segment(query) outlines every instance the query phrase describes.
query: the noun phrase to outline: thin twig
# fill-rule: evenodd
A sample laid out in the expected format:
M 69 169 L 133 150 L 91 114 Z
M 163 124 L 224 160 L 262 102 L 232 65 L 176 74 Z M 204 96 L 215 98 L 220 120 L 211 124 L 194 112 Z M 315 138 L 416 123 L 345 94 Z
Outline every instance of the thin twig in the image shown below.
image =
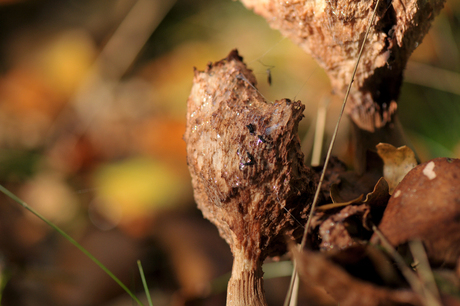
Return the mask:
M 295 295 L 293 299 L 293 294 L 294 286 L 298 283 L 297 279 L 298 279 L 297 267 L 296 266 L 296 261 L 294 261 L 293 268 L 293 272 L 291 276 L 290 284 L 288 290 L 283 306 L 291 306 L 291 301 L 296 300 L 297 300 L 297 297 Z
M 436 298 L 432 292 L 428 290 L 417 276 L 406 264 L 402 257 L 394 248 L 389 242 L 380 230 L 372 223 L 372 229 L 378 237 L 382 245 L 386 251 L 392 258 L 396 263 L 401 272 L 415 293 L 422 297 L 426 299 L 422 299 L 422 303 L 427 306 L 442 306 L 441 302 Z
M 312 166 L 319 166 L 321 161 L 322 149 L 324 141 L 324 138 L 326 123 L 327 108 L 329 104 L 330 100 L 326 97 L 319 106 L 317 113 L 317 118 L 316 122 L 315 133 L 311 163 Z
M 318 186 L 316 190 L 314 198 L 310 212 L 305 229 L 303 238 L 301 244 L 301 248 L 303 249 L 305 245 L 308 231 L 311 221 L 314 210 L 316 206 L 321 188 L 322 183 L 324 179 L 327 167 L 336 138 L 340 124 L 344 111 L 346 104 L 356 73 L 364 48 L 371 26 L 374 21 L 377 8 L 379 4 L 380 0 L 377 0 L 376 6 L 375 6 L 372 17 L 366 32 L 357 60 L 345 97 L 342 106 L 337 123 L 335 127 L 329 147 L 327 153 L 325 161 Z
M 432 305 L 440 305 L 440 296 L 439 292 L 432 270 L 431 270 L 428 258 L 422 243 L 420 240 L 409 241 L 409 247 L 413 257 L 415 261 L 420 262 L 416 269 L 417 273 L 422 281 L 424 285 L 424 289 L 426 289 L 432 294 L 425 294 L 425 298 L 428 300 L 433 297 L 435 298 L 435 304 L 432 302 L 428 304 Z
M 358 56 L 346 94 L 343 101 L 341 110 L 339 116 L 327 153 L 325 161 L 321 175 L 315 194 L 308 218 L 307 223 L 305 227 L 300 247 L 301 251 L 305 246 L 308 232 L 311 222 L 312 216 L 316 206 L 321 188 L 322 183 L 324 179 L 327 167 L 336 138 L 340 124 L 344 111 L 346 104 L 356 73 L 364 48 L 370 30 L 375 18 L 376 12 L 380 2 L 380 0 L 377 0 L 372 16 L 370 21 L 359 52 Z M 296 279 L 297 275 L 297 271 L 294 271 L 292 278 Z M 289 288 L 289 293 L 287 294 L 292 294 L 292 288 Z M 286 297 L 286 301 L 290 300 L 291 296 Z M 291 286 L 296 282 L 291 281 Z

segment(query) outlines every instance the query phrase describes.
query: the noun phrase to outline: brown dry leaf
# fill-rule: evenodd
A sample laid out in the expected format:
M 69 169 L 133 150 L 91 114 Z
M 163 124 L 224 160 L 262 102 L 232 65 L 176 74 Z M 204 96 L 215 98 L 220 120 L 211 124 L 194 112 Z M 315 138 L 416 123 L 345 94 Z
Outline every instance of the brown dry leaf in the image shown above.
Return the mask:
M 353 171 L 345 171 L 339 172 L 336 179 L 332 182 L 330 190 L 331 194 L 331 198 L 334 203 L 346 202 L 353 201 L 363 194 L 371 193 L 377 183 L 383 175 L 383 163 L 380 157 L 375 153 L 371 152 L 367 152 L 366 161 L 366 171 L 361 175 Z
M 364 194 L 361 195 L 357 198 L 350 201 L 340 202 L 340 197 L 338 189 L 337 184 L 331 185 L 331 197 L 334 203 L 320 206 L 316 210 L 322 211 L 354 204 L 363 203 L 370 203 L 373 205 L 381 206 L 387 204 L 389 197 L 389 187 L 387 181 L 382 177 L 375 186 L 373 191 L 367 194 L 363 202 Z
M 319 246 L 321 250 L 342 249 L 361 243 L 368 240 L 372 233 L 368 224 L 371 219 L 373 223 L 378 223 L 381 219 L 388 200 L 390 196 L 388 192 L 388 185 L 385 179 L 381 178 L 374 187 L 374 190 L 366 195 L 365 200 L 363 194 L 357 198 L 348 202 L 336 203 L 320 206 L 315 214 L 313 228 L 318 227 L 318 233 L 321 240 Z
M 371 237 L 368 232 L 366 236 L 365 234 L 366 230 L 362 228 L 361 221 L 365 215 L 369 214 L 369 207 L 364 204 L 359 205 L 349 205 L 334 214 L 329 216 L 319 227 L 318 232 L 321 238 L 321 242 L 319 246 L 322 251 L 329 250 L 343 249 L 362 242 L 365 238 Z
M 367 172 L 361 176 L 353 172 L 349 171 L 349 172 L 344 173 L 339 176 L 339 182 L 331 185 L 330 192 L 331 200 L 335 203 L 339 203 L 353 201 L 362 195 L 371 192 L 380 178 L 382 176 L 374 175 L 377 173 Z
M 298 270 L 301 277 L 309 283 L 321 286 L 342 306 L 352 306 L 403 305 L 421 305 L 420 301 L 417 297 L 414 292 L 406 289 L 392 289 L 376 285 L 372 283 L 357 278 L 351 275 L 344 269 L 340 266 L 327 258 L 323 254 L 307 250 L 300 252 L 295 248 L 291 249 L 295 258 Z
M 389 185 L 387 181 L 383 178 L 381 178 L 377 183 L 374 188 L 372 192 L 367 194 L 364 203 L 369 203 L 370 205 L 379 206 L 386 205 L 388 201 L 390 196 L 389 193 Z
M 340 160 L 335 156 L 331 156 L 329 162 L 325 175 L 323 182 L 321 185 L 321 194 L 322 198 L 318 203 L 329 203 L 334 201 L 331 198 L 331 190 L 332 186 L 341 183 L 341 176 L 347 172 L 347 168 L 344 162 Z M 319 178 L 324 168 L 324 165 L 312 167 L 312 168 L 316 173 Z
M 368 226 L 370 220 L 367 218 L 370 218 L 374 224 L 378 224 L 380 221 L 390 198 L 389 190 L 389 186 L 387 182 L 383 177 L 377 183 L 373 191 L 373 192 L 367 194 L 365 199 L 363 203 L 368 204 L 371 209 L 368 213 L 364 215 L 363 222 L 363 226 L 370 230 L 371 226 Z M 372 215 L 368 214 L 372 211 Z
M 377 152 L 384 162 L 384 178 L 388 181 L 390 194 L 392 194 L 396 187 L 410 170 L 414 168 L 417 164 L 414 152 L 406 146 L 404 146 L 397 148 L 390 144 L 383 143 L 379 143 L 376 147 L 377 147 Z

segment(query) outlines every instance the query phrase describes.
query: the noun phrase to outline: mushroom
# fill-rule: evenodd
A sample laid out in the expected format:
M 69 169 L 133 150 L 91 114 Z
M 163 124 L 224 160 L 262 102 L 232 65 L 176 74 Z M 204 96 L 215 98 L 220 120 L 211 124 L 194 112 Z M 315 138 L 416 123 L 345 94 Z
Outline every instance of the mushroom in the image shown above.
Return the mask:
M 303 231 L 299 216 L 306 212 L 312 200 L 316 183 L 316 177 L 313 171 L 304 166 L 297 129 L 305 106 L 298 102 L 293 102 L 287 99 L 268 103 L 256 88 L 256 81 L 252 71 L 248 70 L 235 49 L 224 59 L 208 66 L 205 71 L 195 71 L 194 82 L 188 101 L 187 124 L 184 139 L 187 145 L 187 160 L 192 179 L 195 199 L 204 216 L 216 225 L 220 234 L 229 244 L 234 257 L 231 279 L 228 284 L 227 305 L 266 305 L 262 276 L 262 262 L 268 256 L 279 255 L 286 251 L 286 237 L 299 240 Z
M 381 221 L 378 227 L 382 233 L 394 247 L 419 238 L 423 242 L 430 261 L 435 264 L 445 264 L 454 266 L 460 257 L 460 159 L 442 158 L 437 158 L 413 168 L 397 186 L 389 201 Z M 378 239 L 375 234 L 370 241 L 377 243 Z
M 384 142 L 399 146 L 405 144 L 395 115 L 402 79 L 402 74 L 411 53 L 420 44 L 432 21 L 442 8 L 445 0 L 420 1 L 414 0 L 396 0 L 394 1 L 380 1 L 375 20 L 368 37 L 350 95 L 347 111 L 354 125 L 355 166 L 360 171 L 364 171 L 366 150 L 375 148 L 376 143 Z M 313 56 L 324 69 L 329 76 L 333 90 L 337 93 L 344 93 L 350 81 L 361 45 L 376 4 L 375 0 L 354 1 L 344 0 L 320 0 L 316 1 L 302 0 L 285 1 L 271 0 L 241 0 L 243 4 L 265 18 L 273 28 L 278 29 L 284 36 L 288 37 Z

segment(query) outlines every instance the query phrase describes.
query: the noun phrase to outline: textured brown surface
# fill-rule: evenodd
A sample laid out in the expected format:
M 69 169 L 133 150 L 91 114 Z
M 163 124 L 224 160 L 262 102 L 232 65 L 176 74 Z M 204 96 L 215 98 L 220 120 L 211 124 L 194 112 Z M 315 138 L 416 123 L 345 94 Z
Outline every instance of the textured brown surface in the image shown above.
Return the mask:
M 413 239 L 421 239 L 425 246 L 428 256 L 433 263 L 444 263 L 455 265 L 460 255 L 460 159 L 437 158 L 416 167 L 408 173 L 395 190 L 389 202 L 381 222 L 379 228 L 392 245 L 397 246 Z
M 279 254 L 285 251 L 285 237 L 300 238 L 303 228 L 299 221 L 301 213 L 305 212 L 312 200 L 314 192 L 316 174 L 304 166 L 297 129 L 304 107 L 300 102 L 292 102 L 286 99 L 268 104 L 255 88 L 256 83 L 254 75 L 246 67 L 236 50 L 230 53 L 226 59 L 209 65 L 204 72 L 195 71 L 194 82 L 188 102 L 187 125 L 184 137 L 187 144 L 187 159 L 192 179 L 195 199 L 204 216 L 213 222 L 218 228 L 221 235 L 229 244 L 235 257 L 233 273 L 228 288 L 242 288 L 240 292 L 249 290 L 237 284 L 241 280 L 261 277 L 260 264 L 266 256 Z M 264 299 L 258 299 L 251 302 L 259 305 Z M 228 303 L 232 298 L 228 294 Z
M 356 76 L 348 105 L 348 112 L 355 124 L 369 132 L 382 127 L 390 120 L 396 109 L 396 100 L 399 94 L 402 78 L 402 72 L 411 53 L 420 44 L 434 17 L 442 8 L 444 0 L 419 1 L 415 0 L 394 0 L 390 4 L 386 1 L 381 1 L 377 13 L 376 19 L 370 33 Z M 275 0 L 241 0 L 246 6 L 265 18 L 273 28 L 278 29 L 284 36 L 288 37 L 313 56 L 329 75 L 333 89 L 339 93 L 344 92 L 350 81 L 362 41 L 376 2 L 368 0 L 361 1 L 339 0 L 326 1 L 296 0 L 283 1 Z
M 318 241 L 314 238 L 312 240 L 312 245 L 318 245 L 320 251 L 343 250 L 356 245 L 366 244 L 372 233 L 369 226 L 370 222 L 379 223 L 381 219 L 386 206 L 390 197 L 388 190 L 388 185 L 385 179 L 381 178 L 375 186 L 372 192 L 366 194 L 362 194 L 358 197 L 346 202 L 342 201 L 334 201 L 338 198 L 334 194 L 339 187 L 336 185 L 332 185 L 331 194 L 334 203 L 317 207 L 312 220 L 312 231 L 316 234 Z M 315 237 L 315 234 L 310 236 Z
M 344 269 L 327 258 L 322 253 L 305 250 L 300 253 L 297 249 L 293 248 L 294 255 L 300 276 L 305 281 L 322 287 L 342 306 L 372 306 L 385 305 L 389 306 L 406 305 L 423 305 L 412 291 L 405 289 L 392 289 L 375 285 L 352 276 Z
M 272 103 L 266 103 L 261 94 L 238 75 L 244 75 L 245 79 L 255 85 L 255 79 L 251 71 L 247 69 L 236 52 L 232 52 L 226 59 L 216 63 L 203 72 L 196 71 L 193 88 L 188 103 L 187 129 L 184 137 L 187 143 L 187 157 L 197 203 L 205 216 L 217 225 L 222 235 L 231 246 L 242 247 L 251 251 L 250 257 L 256 259 L 277 253 L 267 247 L 281 236 L 286 228 L 294 229 L 300 227 L 283 208 L 288 209 L 292 215 L 299 217 L 314 192 L 314 185 L 312 181 L 313 172 L 304 166 L 297 133 L 298 123 L 302 117 L 304 106 L 298 102 L 283 100 Z

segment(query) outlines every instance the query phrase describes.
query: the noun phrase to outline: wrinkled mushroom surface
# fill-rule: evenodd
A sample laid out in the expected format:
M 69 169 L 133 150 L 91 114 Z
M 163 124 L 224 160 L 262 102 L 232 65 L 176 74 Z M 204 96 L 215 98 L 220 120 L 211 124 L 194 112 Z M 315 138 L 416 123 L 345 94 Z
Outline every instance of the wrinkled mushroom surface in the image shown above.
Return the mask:
M 203 72 L 195 72 L 194 84 L 188 102 L 187 130 L 184 137 L 187 144 L 187 159 L 192 178 L 196 202 L 204 215 L 218 226 L 221 234 L 230 245 L 241 245 L 256 253 L 248 255 L 254 258 L 261 256 L 276 255 L 278 250 L 266 247 L 286 234 L 286 225 L 293 229 L 300 227 L 292 216 L 300 217 L 300 213 L 305 207 L 314 191 L 313 172 L 304 166 L 297 129 L 304 107 L 300 102 L 292 102 L 286 99 L 268 104 L 254 87 L 256 81 L 251 71 L 247 69 L 235 50 L 225 59 L 210 66 Z
M 264 305 L 264 299 L 259 297 L 246 299 L 251 290 L 261 291 L 261 283 L 257 280 L 262 277 L 260 266 L 266 256 L 277 255 L 286 251 L 286 237 L 299 238 L 304 229 L 299 217 L 305 212 L 313 197 L 317 177 L 313 171 L 304 166 L 297 129 L 304 107 L 300 102 L 295 102 L 285 99 L 268 104 L 255 87 L 256 83 L 255 77 L 242 61 L 235 49 L 223 60 L 209 65 L 205 71 L 195 71 L 194 82 L 188 102 L 187 125 L 184 137 L 187 144 L 187 160 L 192 179 L 195 199 L 204 216 L 210 220 L 217 226 L 222 237 L 228 242 L 235 258 L 228 293 L 228 304 L 237 305 Z
M 406 141 L 396 115 L 397 102 L 403 77 L 403 71 L 410 55 L 421 42 L 428 30 L 433 19 L 443 7 L 445 0 L 420 1 L 416 0 L 403 0 L 385 1 L 381 0 L 377 9 L 375 20 L 371 27 L 349 97 L 346 110 L 351 119 L 353 131 L 354 161 L 356 172 L 363 174 L 367 149 L 374 149 L 379 142 L 384 142 L 399 146 L 404 145 Z M 333 91 L 340 95 L 344 95 L 352 76 L 361 46 L 377 1 L 373 0 L 352 1 L 348 0 L 290 0 L 286 1 L 272 0 L 241 0 L 244 5 L 266 19 L 271 26 L 296 43 L 315 58 L 329 76 Z
M 430 26 L 431 22 L 443 6 L 444 0 L 419 1 L 415 0 L 396 0 L 391 2 L 380 1 L 375 20 L 370 32 L 355 79 L 348 106 L 348 112 L 354 123 L 362 129 L 372 132 L 388 123 L 394 114 L 402 80 L 402 72 L 411 53 L 422 41 Z M 344 92 L 350 81 L 362 41 L 371 18 L 376 1 L 372 0 L 357 1 L 343 0 L 326 1 L 296 0 L 285 1 L 271 0 L 241 0 L 246 6 L 265 18 L 273 28 L 278 29 L 284 36 L 288 37 L 313 56 L 329 75 L 334 91 Z

